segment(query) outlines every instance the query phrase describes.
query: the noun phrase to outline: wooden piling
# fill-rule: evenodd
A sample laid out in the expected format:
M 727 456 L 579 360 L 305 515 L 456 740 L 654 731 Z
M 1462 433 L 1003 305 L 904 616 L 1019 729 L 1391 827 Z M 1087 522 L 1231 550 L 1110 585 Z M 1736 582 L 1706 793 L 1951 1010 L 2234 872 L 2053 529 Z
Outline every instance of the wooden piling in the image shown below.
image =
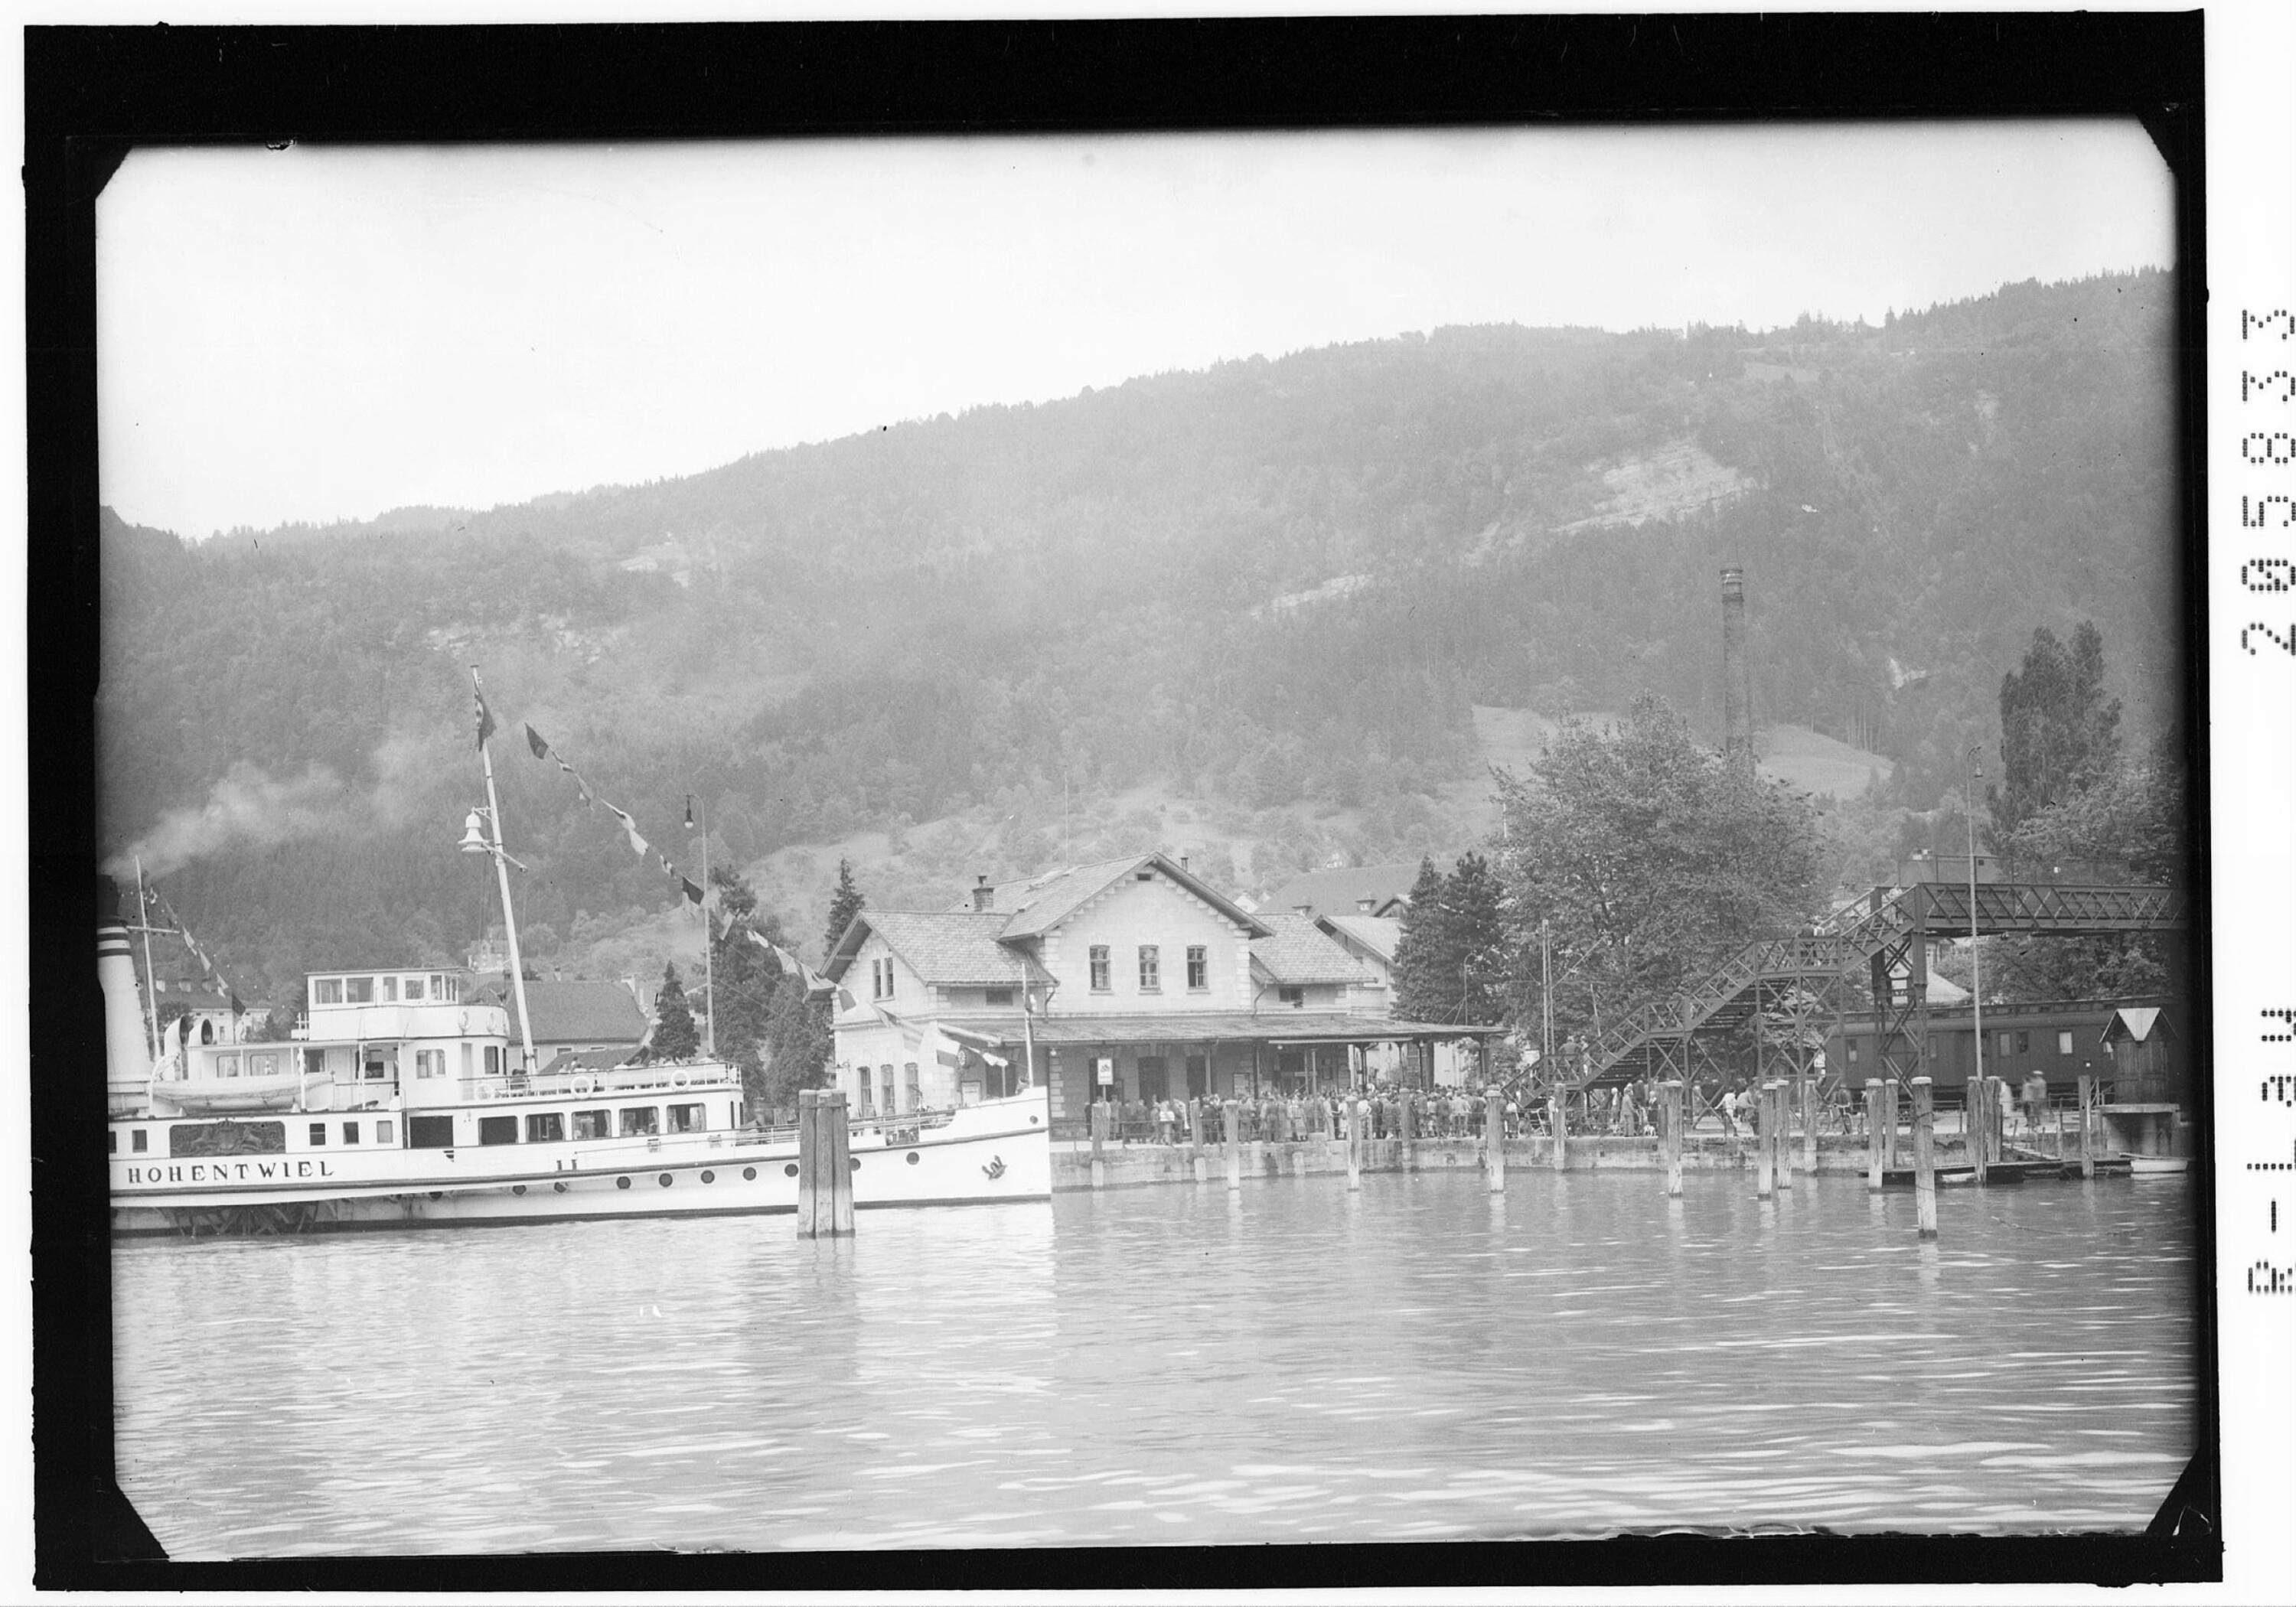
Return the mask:
M 1815 1078 L 1806 1074 L 1799 1081 L 1800 1102 L 1802 1127 L 1802 1170 L 1814 1176 L 1817 1168 L 1817 1151 L 1816 1089 Z
M 1105 1101 L 1095 1101 L 1089 1108 L 1089 1121 L 1091 1147 L 1090 1175 L 1091 1188 L 1101 1189 L 1104 1184 L 1103 1150 L 1111 1107 Z
M 1362 1117 L 1359 1102 L 1351 1097 L 1344 1101 L 1346 1130 L 1346 1152 L 1348 1187 L 1350 1192 L 1358 1192 L 1361 1187 L 1362 1147 L 1364 1139 Z
M 1866 1084 L 1866 1112 L 1867 1129 L 1867 1185 L 1870 1192 L 1878 1191 L 1882 1187 L 1883 1146 L 1882 1129 L 1883 1098 L 1882 1079 L 1870 1078 Z
M 1684 1086 L 1681 1081 L 1669 1079 L 1661 1085 L 1661 1119 L 1663 1123 L 1662 1141 L 1667 1177 L 1666 1193 L 1669 1198 L 1678 1198 L 1682 1193 L 1684 1103 Z
M 1899 1083 L 1894 1076 L 1885 1080 L 1883 1090 L 1884 1125 L 1883 1129 L 1883 1151 L 1885 1168 L 1896 1170 L 1901 1160 L 1899 1141 L 1900 1109 L 1901 1098 Z
M 1187 1105 L 1192 1169 L 1195 1183 L 1201 1185 L 1208 1181 L 1209 1168 L 1203 1141 L 1203 1101 L 1200 1098 L 1192 1096 Z
M 1231 1190 L 1240 1190 L 1242 1177 L 1239 1101 L 1229 1099 L 1223 1105 L 1227 1187 Z
M 1792 1086 L 1781 1078 L 1771 1085 L 1771 1102 L 1775 1125 L 1767 1130 L 1774 1148 L 1774 1170 L 1776 1188 L 1783 1191 L 1793 1188 L 1791 1126 Z
M 1754 1121 L 1756 1125 L 1754 1152 L 1758 1199 L 1770 1199 L 1775 1187 L 1773 1167 L 1775 1136 L 1771 1115 L 1771 1089 L 1766 1084 L 1756 1090 Z
M 1550 1160 L 1553 1169 L 1560 1173 L 1567 1168 L 1567 1095 L 1558 1088 L 1549 1097 L 1549 1112 L 1552 1138 Z
M 1504 1095 L 1496 1088 L 1487 1092 L 1485 1115 L 1485 1139 L 1488 1191 L 1494 1193 L 1504 1192 L 1505 1171 L 1504 1112 Z
M 850 1160 L 844 1094 L 837 1090 L 800 1090 L 799 1117 L 799 1205 L 797 1230 L 800 1237 L 817 1237 L 852 1234 L 854 1226 Z
M 1931 1081 L 1926 1075 L 1912 1078 L 1913 1143 L 1918 1237 L 1934 1240 L 1938 1235 L 1932 1129 L 1933 1117 Z
M 2090 1075 L 2081 1075 L 2077 1080 L 2077 1096 L 2079 1145 L 2079 1155 L 2082 1175 L 2085 1180 L 2095 1177 L 2095 1158 L 2092 1142 L 2092 1107 L 2095 1093 L 2095 1079 Z
M 1963 1120 L 1964 1144 L 1973 1166 L 1975 1185 L 1981 1186 L 1987 1184 L 1992 1130 L 1991 1078 L 1980 1078 L 1965 1084 Z

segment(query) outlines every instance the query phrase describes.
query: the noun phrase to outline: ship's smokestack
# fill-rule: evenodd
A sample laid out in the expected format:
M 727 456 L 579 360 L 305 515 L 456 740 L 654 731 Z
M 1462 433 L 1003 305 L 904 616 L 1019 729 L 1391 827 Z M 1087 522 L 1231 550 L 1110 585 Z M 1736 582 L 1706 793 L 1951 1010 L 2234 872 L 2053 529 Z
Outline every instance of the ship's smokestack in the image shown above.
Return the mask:
M 1734 763 L 1751 770 L 1753 764 L 1750 675 L 1746 656 L 1744 594 L 1742 570 L 1738 565 L 1722 569 L 1725 739 L 1725 756 Z
M 107 1085 L 140 1089 L 152 1077 L 152 1061 L 145 1030 L 128 931 L 119 915 L 119 894 L 109 878 L 97 879 L 97 976 L 104 996 Z

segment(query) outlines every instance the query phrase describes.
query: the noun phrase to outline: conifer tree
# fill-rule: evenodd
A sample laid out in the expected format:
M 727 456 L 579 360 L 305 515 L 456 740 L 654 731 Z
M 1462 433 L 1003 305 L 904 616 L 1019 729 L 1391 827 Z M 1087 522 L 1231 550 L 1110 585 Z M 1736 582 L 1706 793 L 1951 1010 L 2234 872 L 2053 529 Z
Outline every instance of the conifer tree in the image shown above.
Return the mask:
M 650 1045 L 653 1059 L 680 1061 L 691 1059 L 697 1052 L 700 1041 L 697 1028 L 675 962 L 666 964 L 662 983 L 657 997 L 656 1021 Z
M 865 899 L 854 881 L 849 858 L 840 857 L 838 869 L 838 882 L 832 896 L 823 939 L 823 955 L 825 959 L 853 919 L 865 906 Z
M 1447 1002 L 1446 974 L 1448 970 L 1455 984 L 1456 972 L 1446 964 L 1449 948 L 1443 878 L 1430 858 L 1424 857 L 1403 915 L 1393 969 L 1393 1014 L 1406 1021 L 1447 1022 L 1454 1018 L 1443 1012 Z M 1447 997 L 1456 999 L 1456 988 Z
M 1471 851 L 1461 857 L 1443 886 L 1445 984 L 1456 1002 L 1453 1013 L 1429 1019 L 1474 1024 L 1493 1024 L 1502 1020 L 1505 929 L 1499 885 L 1484 857 Z
M 2104 696 L 2102 636 L 2093 622 L 2083 621 L 2066 645 L 2046 627 L 2038 627 L 2018 670 L 2005 676 L 1999 699 L 2003 782 L 1986 790 L 1994 846 L 2014 852 L 2018 830 L 2027 819 L 2085 791 L 2113 771 L 2120 757 L 2120 701 Z

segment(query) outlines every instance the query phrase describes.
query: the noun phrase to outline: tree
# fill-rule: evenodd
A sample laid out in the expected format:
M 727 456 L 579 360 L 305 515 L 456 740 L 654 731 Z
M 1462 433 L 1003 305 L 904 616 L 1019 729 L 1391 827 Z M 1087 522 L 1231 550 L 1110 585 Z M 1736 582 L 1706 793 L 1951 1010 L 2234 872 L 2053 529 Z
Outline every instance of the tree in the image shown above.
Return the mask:
M 742 1074 L 745 1096 L 756 1111 L 771 1104 L 766 1083 L 764 1058 L 775 996 L 783 980 L 780 963 L 756 938 L 777 944 L 784 941 L 777 921 L 769 914 L 760 917 L 754 892 L 738 873 L 713 865 L 711 875 L 724 923 L 712 917 L 713 1029 L 716 1050 L 732 1062 Z
M 849 859 L 840 857 L 838 868 L 838 881 L 832 898 L 823 939 L 822 951 L 825 960 L 852 921 L 865 908 L 865 899 L 854 881 Z
M 2102 637 L 2093 622 L 2083 621 L 2068 648 L 2045 627 L 2038 628 L 2019 669 L 2005 676 L 1999 697 L 2004 783 L 1988 787 L 1987 799 L 1992 824 L 1988 837 L 1997 849 L 2014 856 L 2017 832 L 2027 819 L 2088 789 L 2112 770 L 2120 755 L 2120 701 L 2104 696 Z
M 1492 1024 L 1503 1019 L 1503 986 L 1509 969 L 1505 954 L 1506 934 L 1498 882 L 1484 857 L 1471 851 L 1457 860 L 1453 873 L 1445 880 L 1442 892 L 1444 959 L 1451 969 L 1448 980 L 1455 1004 L 1453 1013 L 1428 1019 L 1477 1024 Z
M 1429 857 L 1424 857 L 1402 917 L 1392 972 L 1394 990 L 1392 1008 L 1395 1014 L 1405 1021 L 1436 1021 L 1447 1019 L 1437 1013 L 1445 1004 L 1447 945 L 1443 878 Z
M 2117 881 L 2141 885 L 2172 885 L 2188 876 L 2185 765 L 2178 734 L 2172 726 L 2140 758 L 2125 761 L 2093 784 L 2025 818 L 2008 845 L 2017 860 L 2038 875 L 2070 864 Z M 2138 936 L 1999 938 L 1988 941 L 1985 970 L 1988 994 L 2019 999 L 2102 998 L 2161 992 L 2171 979 L 2168 945 L 2184 941 L 2177 934 Z
M 652 1058 L 680 1062 L 693 1058 L 699 1049 L 699 1035 L 675 962 L 666 963 L 662 983 L 657 997 L 656 1022 L 650 1046 Z
M 1567 722 L 1524 777 L 1502 779 L 1505 840 L 1500 857 L 1509 941 L 1529 963 L 1513 990 L 1523 1021 L 1538 1019 L 1539 928 L 1547 925 L 1556 1033 L 1593 1030 L 1647 1003 L 1669 996 L 1751 940 L 1805 925 L 1821 905 L 1823 847 L 1814 810 L 1805 797 L 1734 767 L 1696 742 L 1685 719 L 1660 699 L 1644 693 L 1611 733 Z

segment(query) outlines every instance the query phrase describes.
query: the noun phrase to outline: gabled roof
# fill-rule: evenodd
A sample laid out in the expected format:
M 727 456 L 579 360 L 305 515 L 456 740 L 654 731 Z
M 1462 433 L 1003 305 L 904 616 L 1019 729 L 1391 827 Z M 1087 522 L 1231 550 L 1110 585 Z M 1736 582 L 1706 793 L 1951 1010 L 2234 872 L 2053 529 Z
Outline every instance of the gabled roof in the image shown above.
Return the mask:
M 1304 873 L 1282 885 L 1262 900 L 1262 909 L 1292 913 L 1305 905 L 1310 915 L 1359 914 L 1358 901 L 1366 898 L 1373 900 L 1372 915 L 1396 915 L 1406 905 L 1420 868 L 1414 861 Z
M 854 927 L 875 931 L 910 969 L 928 985 L 999 985 L 1019 981 L 1026 955 L 998 941 L 1010 915 L 991 911 L 899 912 L 863 910 Z M 857 938 L 849 944 L 841 940 L 825 972 L 833 980 L 840 979 L 860 947 Z M 1031 967 L 1032 980 L 1043 974 Z
M 561 981 L 529 980 L 524 988 L 533 1037 L 538 1042 L 640 1043 L 647 1031 L 647 1022 L 629 988 L 621 983 L 608 981 Z M 516 1024 L 516 1001 L 508 981 L 488 991 L 488 997 L 508 1008 L 513 1028 Z
M 543 1070 L 544 1074 L 579 1070 L 604 1071 L 613 1070 L 627 1062 L 636 1052 L 632 1047 L 624 1046 L 591 1051 L 562 1050 Z
M 989 890 L 991 909 L 1011 913 L 1004 935 L 1006 940 L 1043 935 L 1107 889 L 1144 871 L 1163 874 L 1258 937 L 1267 930 L 1259 919 L 1163 853 L 1141 854 L 1075 867 L 1026 881 L 998 884 Z
M 2118 1038 L 2126 1038 L 2137 1043 L 2144 1042 L 2153 1036 L 2157 1027 L 2164 1038 L 2171 1034 L 2160 1007 L 2131 1007 L 2117 1009 L 2102 1034 L 2103 1041 L 2109 1044 Z
M 1327 930 L 1332 930 L 1391 964 L 1399 943 L 1401 921 L 1396 917 L 1349 914 L 1321 916 L 1317 923 Z
M 1307 917 L 1295 914 L 1274 914 L 1259 917 L 1275 929 L 1271 935 L 1252 940 L 1249 947 L 1253 963 L 1275 983 L 1288 985 L 1364 982 L 1372 980 L 1358 962 Z

